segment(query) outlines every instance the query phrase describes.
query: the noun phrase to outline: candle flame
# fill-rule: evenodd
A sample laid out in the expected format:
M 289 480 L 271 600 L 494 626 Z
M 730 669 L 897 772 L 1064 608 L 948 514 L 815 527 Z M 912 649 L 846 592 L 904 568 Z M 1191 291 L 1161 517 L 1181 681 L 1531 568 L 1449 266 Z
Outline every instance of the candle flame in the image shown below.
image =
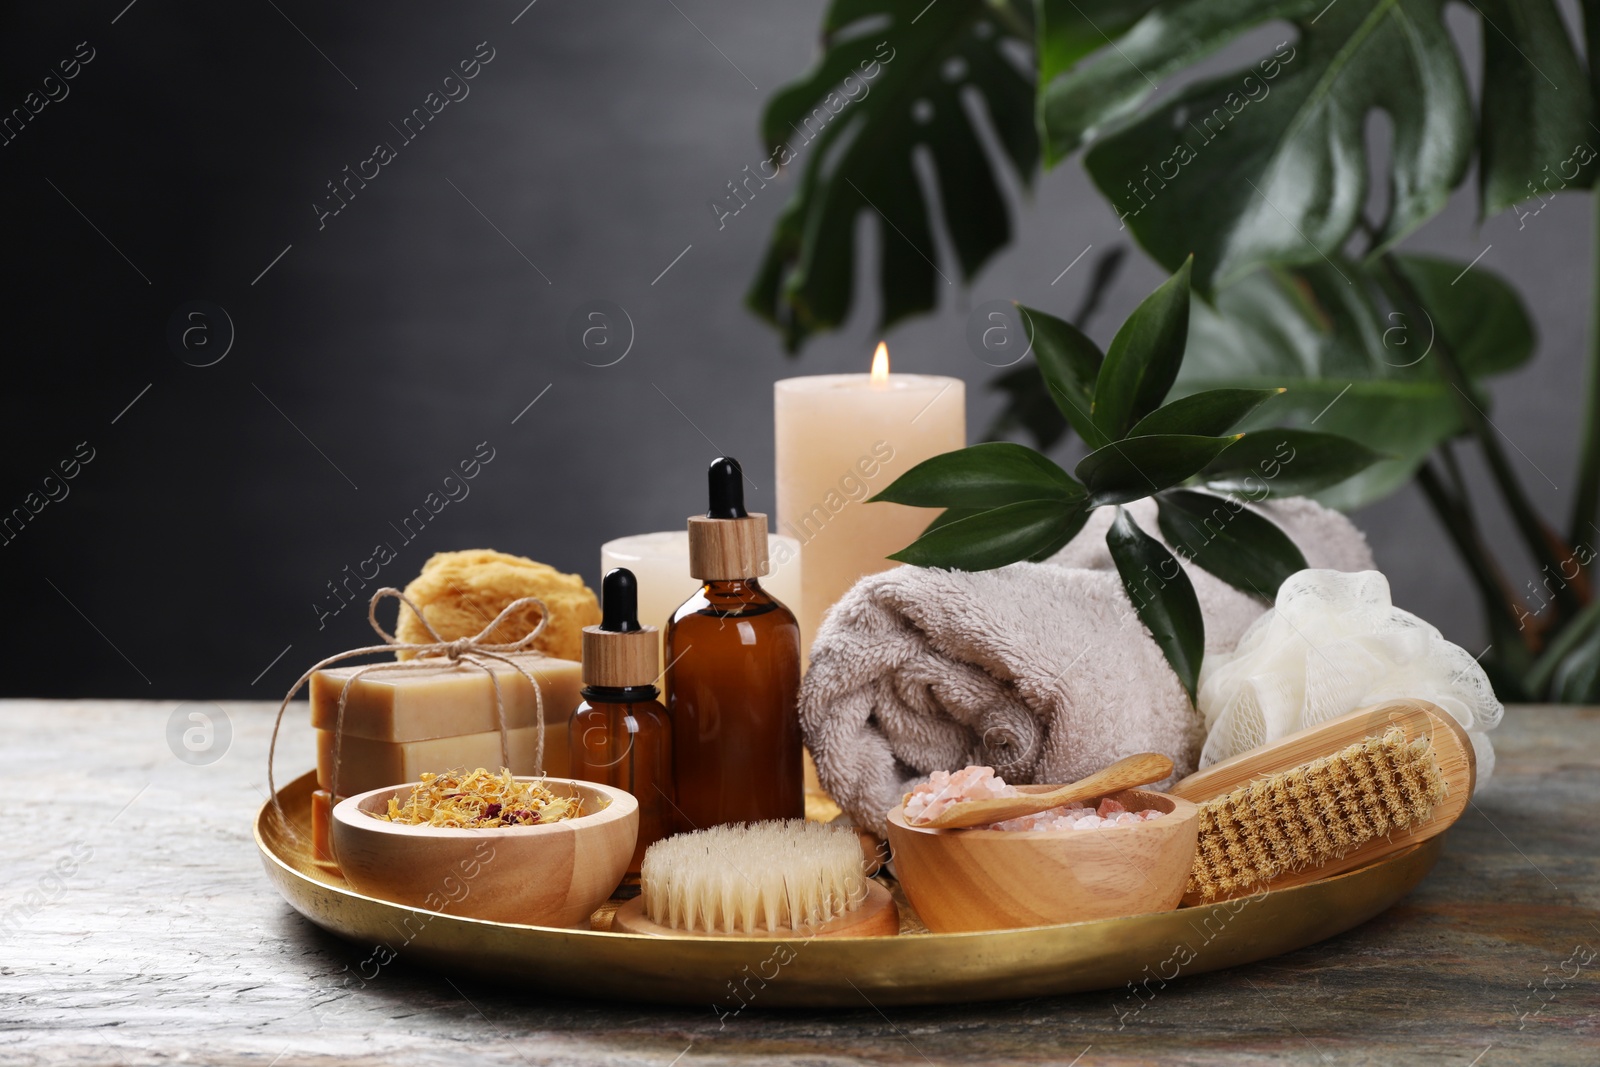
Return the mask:
M 880 341 L 874 353 L 870 374 L 870 382 L 875 383 L 882 383 L 887 381 L 889 376 L 889 356 L 886 342 Z

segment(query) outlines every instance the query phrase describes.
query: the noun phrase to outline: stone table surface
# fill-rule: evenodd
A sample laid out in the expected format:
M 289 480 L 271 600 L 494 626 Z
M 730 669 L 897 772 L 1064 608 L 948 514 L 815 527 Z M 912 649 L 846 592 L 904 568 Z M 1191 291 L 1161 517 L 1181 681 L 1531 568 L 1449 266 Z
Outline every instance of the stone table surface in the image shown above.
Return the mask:
M 0 893 L 0 1064 L 195 1064 L 633 1065 L 663 1067 L 756 1061 L 779 1065 L 910 1063 L 1057 1064 L 1435 1064 L 1459 1067 L 1600 1062 L 1600 708 L 1515 707 L 1495 736 L 1500 766 L 1456 827 L 1434 872 L 1400 905 L 1345 935 L 1266 962 L 1177 980 L 1129 1020 L 1118 1021 L 1126 990 L 988 1004 L 742 1013 L 721 1023 L 710 1010 L 593 1003 L 557 994 L 582 984 L 583 974 L 553 975 L 547 989 L 513 989 L 466 983 L 400 959 L 362 989 L 343 978 L 372 950 L 326 935 L 290 909 L 266 881 L 250 830 L 266 791 L 266 751 L 273 708 L 260 703 L 0 701 L 0 815 L 8 876 Z M 304 710 L 287 718 L 279 781 L 291 779 L 313 763 Z M 211 719 L 213 733 L 184 735 L 195 710 Z

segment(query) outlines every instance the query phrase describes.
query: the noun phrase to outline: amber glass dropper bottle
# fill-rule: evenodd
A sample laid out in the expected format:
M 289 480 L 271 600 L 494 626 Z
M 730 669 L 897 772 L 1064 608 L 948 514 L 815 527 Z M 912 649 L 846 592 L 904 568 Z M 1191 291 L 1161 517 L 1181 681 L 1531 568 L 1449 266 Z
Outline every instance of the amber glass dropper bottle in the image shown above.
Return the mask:
M 633 572 L 620 567 L 605 574 L 602 585 L 602 623 L 584 628 L 582 636 L 582 701 L 570 719 L 568 742 L 573 778 L 622 788 L 635 796 L 639 806 L 639 829 L 636 848 L 629 867 L 629 880 L 636 880 L 645 849 L 654 842 L 677 831 L 671 757 L 671 724 L 666 710 L 658 699 L 659 657 L 657 627 L 641 626 L 637 619 L 637 583 Z
M 673 725 L 674 766 L 678 808 L 688 830 L 732 822 L 804 817 L 802 742 L 797 706 L 800 672 L 800 630 L 792 612 L 762 588 L 758 579 L 769 571 L 766 516 L 745 511 L 742 472 L 736 459 L 716 459 L 708 471 L 709 510 L 688 520 L 691 574 L 704 583 L 700 591 L 679 607 L 666 627 L 668 705 Z

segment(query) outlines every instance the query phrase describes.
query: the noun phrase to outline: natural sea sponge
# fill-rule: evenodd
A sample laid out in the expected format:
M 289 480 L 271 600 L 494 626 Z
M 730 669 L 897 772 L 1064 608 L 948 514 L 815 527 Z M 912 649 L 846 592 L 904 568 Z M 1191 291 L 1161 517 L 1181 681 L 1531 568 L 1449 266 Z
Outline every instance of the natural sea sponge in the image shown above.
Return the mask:
M 550 622 L 530 647 L 558 658 L 577 660 L 581 657 L 581 630 L 602 620 L 597 597 L 578 575 L 562 573 L 545 564 L 488 548 L 436 553 L 426 561 L 420 574 L 405 587 L 404 594 L 421 610 L 431 625 L 445 641 L 479 634 L 509 603 L 524 597 L 539 597 L 550 610 Z M 541 612 L 530 604 L 508 618 L 488 636 L 492 643 L 514 643 L 537 625 Z M 420 620 L 402 605 L 396 635 L 404 643 L 428 643 L 434 640 Z M 399 653 L 400 658 L 412 659 L 413 653 Z

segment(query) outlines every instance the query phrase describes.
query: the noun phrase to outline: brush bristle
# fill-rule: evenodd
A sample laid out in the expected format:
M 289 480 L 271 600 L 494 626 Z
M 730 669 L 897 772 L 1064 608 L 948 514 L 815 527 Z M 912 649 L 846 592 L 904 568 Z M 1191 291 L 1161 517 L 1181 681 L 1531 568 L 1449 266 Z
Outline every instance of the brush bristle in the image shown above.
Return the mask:
M 652 844 L 646 851 L 641 867 L 641 894 L 649 920 L 678 931 L 724 934 L 805 931 L 858 908 L 868 895 L 859 838 L 853 830 L 800 820 L 788 820 L 719 826 L 675 836 Z
M 1208 901 L 1252 890 L 1274 878 L 1337 858 L 1366 842 L 1427 819 L 1433 807 L 1448 791 L 1430 740 L 1424 737 L 1408 743 L 1403 730 L 1396 728 L 1308 764 L 1261 779 L 1200 805 L 1199 842 L 1187 891 Z

